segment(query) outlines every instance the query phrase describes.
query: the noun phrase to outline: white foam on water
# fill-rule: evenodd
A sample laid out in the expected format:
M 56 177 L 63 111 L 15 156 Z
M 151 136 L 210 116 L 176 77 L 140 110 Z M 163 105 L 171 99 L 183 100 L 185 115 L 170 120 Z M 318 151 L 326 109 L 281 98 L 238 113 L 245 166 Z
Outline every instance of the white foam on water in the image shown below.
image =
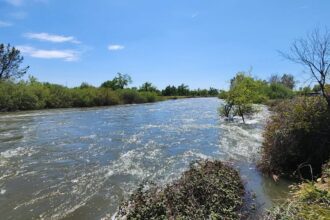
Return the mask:
M 98 136 L 95 134 L 90 134 L 92 135 L 82 136 L 79 138 L 83 140 L 90 139 L 94 139 Z
M 1 189 L 0 192 L 1 195 L 4 195 L 6 193 L 6 189 Z
M 270 113 L 265 106 L 259 106 L 260 112 L 246 119 L 246 123 L 244 124 L 238 119 L 233 122 L 223 121 L 222 122 L 219 127 L 221 128 L 222 134 L 219 140 L 220 151 L 225 152 L 230 158 L 234 159 L 247 160 L 251 162 L 255 160 L 258 155 L 259 150 L 263 140 L 262 132 L 263 134 L 263 128 L 266 123 L 267 118 L 269 117 Z
M 32 152 L 30 148 L 19 147 L 15 149 L 10 149 L 0 153 L 0 157 L 6 158 L 19 157 L 24 155 L 31 156 L 33 152 Z

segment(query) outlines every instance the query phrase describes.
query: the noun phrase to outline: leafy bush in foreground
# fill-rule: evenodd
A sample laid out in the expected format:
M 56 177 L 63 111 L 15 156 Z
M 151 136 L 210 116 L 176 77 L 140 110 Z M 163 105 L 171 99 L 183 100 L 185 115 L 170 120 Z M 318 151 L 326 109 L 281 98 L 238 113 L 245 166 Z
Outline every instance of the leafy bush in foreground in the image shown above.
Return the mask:
M 191 165 L 189 170 L 183 173 L 182 177 L 172 183 L 167 185 L 163 188 L 158 187 L 153 185 L 148 187 L 141 185 L 138 190 L 134 193 L 128 201 L 122 204 L 119 210 L 118 218 L 137 219 L 240 219 L 242 216 L 241 209 L 243 205 L 244 187 L 237 171 L 219 161 L 199 161 Z
M 290 175 L 298 169 L 297 173 L 301 172 L 304 177 L 312 177 L 309 168 L 297 169 L 307 164 L 311 166 L 315 175 L 320 173 L 322 164 L 330 157 L 330 116 L 326 100 L 321 97 L 298 97 L 292 100 L 288 100 L 284 101 L 277 106 L 273 115 L 267 125 L 264 134 L 264 142 L 261 150 L 262 156 L 259 166 L 264 172 L 274 173 L 279 175 L 283 174 Z

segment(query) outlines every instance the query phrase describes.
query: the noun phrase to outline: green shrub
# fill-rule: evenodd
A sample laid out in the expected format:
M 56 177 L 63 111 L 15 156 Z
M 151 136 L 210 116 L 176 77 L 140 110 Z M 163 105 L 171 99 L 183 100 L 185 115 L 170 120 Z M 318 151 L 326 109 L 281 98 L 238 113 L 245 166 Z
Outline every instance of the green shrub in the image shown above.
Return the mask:
M 224 90 L 220 90 L 219 93 L 218 98 L 221 99 L 227 99 L 228 95 L 228 92 Z
M 100 88 L 98 91 L 98 101 L 99 105 L 103 106 L 116 105 L 121 103 L 120 98 L 118 93 L 111 90 L 112 89 L 104 88 Z
M 32 90 L 28 88 L 23 84 L 19 84 L 13 94 L 13 95 L 15 102 L 15 106 L 17 106 L 17 109 L 22 110 L 31 110 L 38 109 L 38 98 Z
M 284 85 L 282 84 L 277 83 L 273 83 L 269 85 L 269 86 L 266 90 L 266 95 L 271 99 L 286 99 L 291 98 L 294 96 L 294 92 L 290 89 Z
M 120 95 L 121 99 L 124 104 L 144 103 L 146 102 L 148 102 L 147 101 L 146 97 L 141 96 L 138 91 L 129 89 L 125 89 L 120 91 Z
M 315 175 L 320 173 L 322 164 L 329 158 L 330 152 L 330 116 L 326 100 L 321 97 L 298 97 L 292 100 L 288 100 L 284 101 L 277 106 L 273 115 L 267 125 L 264 134 L 264 141 L 261 151 L 262 157 L 259 166 L 264 172 L 279 174 L 291 175 L 302 164 L 311 165 Z M 311 176 L 309 169 L 304 169 L 308 174 L 309 178 Z
M 14 84 L 10 82 L 8 82 L 0 81 L 0 111 L 11 111 L 16 110 L 14 102 L 11 95 L 15 89 L 14 88 Z
M 46 86 L 49 90 L 49 96 L 46 103 L 46 108 L 63 108 L 72 107 L 73 105 L 73 101 L 72 92 L 67 88 L 63 86 L 54 84 L 45 84 Z
M 161 188 L 154 185 L 141 185 L 135 193 L 131 195 L 130 199 L 119 207 L 119 217 L 127 217 L 127 219 L 218 219 L 240 219 L 242 216 L 242 211 L 244 192 L 244 187 L 237 171 L 219 161 L 200 161 L 191 164 L 190 169 L 182 174 L 181 178 Z
M 47 83 L 39 83 L 34 77 L 30 77 L 28 81 L 21 81 L 17 83 L 10 81 L 0 81 L 0 111 L 35 110 L 33 109 L 54 108 L 81 107 L 106 106 L 121 104 L 143 103 L 150 102 L 154 102 L 160 100 L 160 99 L 155 92 L 138 92 L 137 90 L 131 89 L 118 90 L 114 91 L 112 89 L 104 87 L 97 88 L 84 83 L 79 87 L 73 88 L 69 88 L 59 85 Z
M 89 87 L 91 88 L 84 88 L 74 89 L 72 93 L 73 106 L 76 107 L 87 107 L 98 106 L 100 105 L 99 101 L 98 92 L 96 88 Z
M 158 100 L 158 96 L 157 93 L 153 92 L 140 92 L 140 94 L 143 98 L 144 100 L 145 98 L 146 102 L 156 102 Z

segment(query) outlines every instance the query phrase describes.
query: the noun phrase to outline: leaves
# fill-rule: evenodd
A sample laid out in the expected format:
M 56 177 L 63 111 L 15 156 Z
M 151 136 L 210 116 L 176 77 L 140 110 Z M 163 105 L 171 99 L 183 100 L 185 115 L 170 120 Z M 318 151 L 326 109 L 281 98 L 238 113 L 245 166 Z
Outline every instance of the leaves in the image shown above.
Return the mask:
M 4 44 L 0 44 L 0 80 L 16 79 L 21 77 L 26 74 L 29 67 L 21 68 L 20 67 L 23 61 L 23 57 L 20 55 L 20 51 L 14 47 L 12 47 L 8 44 L 6 47 Z

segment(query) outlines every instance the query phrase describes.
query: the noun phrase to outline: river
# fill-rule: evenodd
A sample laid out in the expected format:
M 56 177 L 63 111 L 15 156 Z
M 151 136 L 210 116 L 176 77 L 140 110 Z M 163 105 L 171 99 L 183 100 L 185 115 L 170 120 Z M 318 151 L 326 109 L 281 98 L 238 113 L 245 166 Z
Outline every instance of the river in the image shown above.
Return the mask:
M 108 219 L 114 214 L 119 204 L 144 180 L 152 180 L 161 185 L 165 184 L 178 177 L 188 166 L 191 161 L 202 158 L 228 160 L 239 170 L 248 190 L 256 192 L 258 204 L 263 208 L 268 207 L 287 192 L 287 182 L 276 183 L 260 174 L 255 167 L 255 162 L 259 156 L 258 152 L 262 141 L 262 130 L 270 113 L 263 106 L 259 113 L 247 120 L 247 125 L 236 122 L 227 122 L 220 119 L 217 110 L 222 101 L 214 98 L 189 99 L 173 100 L 148 104 L 96 108 L 47 110 L 0 114 L 0 207 L 1 219 Z

